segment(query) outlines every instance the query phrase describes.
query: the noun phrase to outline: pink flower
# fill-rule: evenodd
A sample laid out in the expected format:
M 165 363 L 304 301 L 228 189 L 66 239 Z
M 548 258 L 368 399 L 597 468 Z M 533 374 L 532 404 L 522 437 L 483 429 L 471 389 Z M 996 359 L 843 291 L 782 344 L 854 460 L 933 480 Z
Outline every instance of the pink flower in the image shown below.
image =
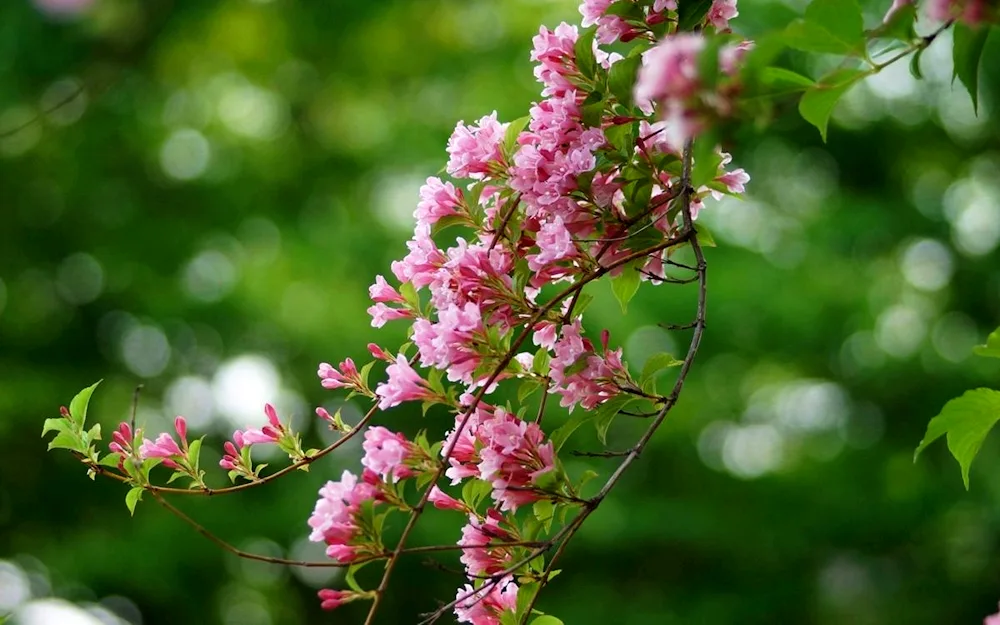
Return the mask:
M 550 364 L 550 374 L 553 381 L 553 392 L 562 395 L 561 406 L 573 408 L 578 402 L 583 408 L 589 410 L 620 392 L 617 380 L 627 378 L 627 372 L 621 360 L 621 350 L 605 351 L 603 356 L 597 354 L 592 343 L 581 335 L 580 319 L 578 317 L 572 324 L 564 325 L 561 336 L 554 349 L 555 354 Z
M 636 104 L 645 110 L 652 111 L 652 103 L 671 99 L 684 99 L 694 94 L 699 86 L 699 81 L 697 64 L 698 55 L 705 46 L 705 39 L 701 34 L 681 33 L 663 39 L 658 45 L 644 53 L 642 66 L 639 70 L 634 91 L 634 97 Z
M 989 615 L 983 620 L 983 625 L 1000 625 L 1000 611 L 998 613 Z
M 413 475 L 413 470 L 405 464 L 408 460 L 414 456 L 414 445 L 410 442 L 400 433 L 394 433 L 383 427 L 369 427 L 365 434 L 365 440 L 362 446 L 365 454 L 361 462 L 363 466 L 377 474 L 383 479 L 394 483 L 400 479 Z
M 569 232 L 560 216 L 556 216 L 553 220 L 542 225 L 536 238 L 536 242 L 540 253 L 527 256 L 529 268 L 536 272 L 548 265 L 578 255 L 578 251 Z
M 400 353 L 394 363 L 387 368 L 387 382 L 379 383 L 375 392 L 380 399 L 379 404 L 379 409 L 384 410 L 398 405 L 406 401 L 416 401 L 430 399 L 434 396 L 426 386 L 426 382 L 420 376 L 410 365 L 405 356 Z
M 280 438 L 280 434 L 272 428 L 266 427 L 258 429 L 252 428 L 248 428 L 242 431 L 240 437 L 244 445 L 261 444 L 272 443 L 277 442 Z
M 549 349 L 553 348 L 557 339 L 558 325 L 553 322 L 543 322 L 536 325 L 532 340 L 535 345 Z
M 513 535 L 499 525 L 504 521 L 499 513 L 491 509 L 484 520 L 474 513 L 469 514 L 469 521 L 462 529 L 462 537 L 457 544 L 462 547 L 460 560 L 465 566 L 468 577 L 492 575 L 505 570 L 513 561 L 513 553 L 509 547 L 487 548 L 485 546 L 492 543 L 513 541 Z
M 451 510 L 468 513 L 468 507 L 462 502 L 453 498 L 442 491 L 437 485 L 433 485 L 429 495 L 428 500 L 435 508 L 445 510 Z
M 729 20 L 738 16 L 737 4 L 737 0 L 714 0 L 706 17 L 709 23 L 718 31 L 723 31 L 729 29 Z
M 498 122 L 496 110 L 491 115 L 482 117 L 475 126 L 468 126 L 460 121 L 448 142 L 447 150 L 450 156 L 446 169 L 449 174 L 458 178 L 482 179 L 490 173 L 494 163 L 498 163 L 502 160 L 501 147 L 507 125 Z
M 399 309 L 390 307 L 380 302 L 375 304 L 367 309 L 368 314 L 372 317 L 371 326 L 377 328 L 383 327 L 389 321 L 413 317 L 413 313 L 405 309 Z
M 538 424 L 525 422 L 498 406 L 490 418 L 481 421 L 476 432 L 476 437 L 482 447 L 479 453 L 480 461 L 478 465 L 479 478 L 489 482 L 492 488 L 492 497 L 502 511 L 515 510 L 520 506 L 531 503 L 545 497 L 544 493 L 537 490 L 534 486 L 539 477 L 556 469 L 552 442 L 544 443 L 545 436 Z
M 351 358 L 347 358 L 339 364 L 339 370 L 333 367 L 328 363 L 321 363 L 317 372 L 323 387 L 328 389 L 347 388 L 354 390 L 361 390 L 364 386 L 362 382 L 360 374 L 355 364 Z
M 928 0 L 927 8 L 928 16 L 937 21 L 943 22 L 954 19 L 971 26 L 975 26 L 991 18 L 989 14 L 991 10 L 987 0 Z
M 327 556 L 346 563 L 358 555 L 359 548 L 364 547 L 367 537 L 363 536 L 361 527 L 357 523 L 356 517 L 365 501 L 373 501 L 378 504 L 378 489 L 374 486 L 358 480 L 356 476 L 345 470 L 339 482 L 330 481 L 319 490 L 320 497 L 308 522 L 312 530 L 309 539 L 314 542 L 324 542 L 328 545 Z
M 430 226 L 426 224 L 418 224 L 415 230 L 413 239 L 406 244 L 410 251 L 401 261 L 393 261 L 391 265 L 392 272 L 400 282 L 411 282 L 415 288 L 420 288 L 432 282 L 437 271 L 446 260 L 445 256 L 436 246 L 430 235 Z
M 542 93 L 546 96 L 561 95 L 574 89 L 567 77 L 578 73 L 575 64 L 575 44 L 578 37 L 578 32 L 576 27 L 563 22 L 553 31 L 542 26 L 538 34 L 533 39 L 533 49 L 530 56 L 531 60 L 539 62 L 534 71 L 536 77 L 545 87 Z
M 388 283 L 382 275 L 377 275 L 375 284 L 369 286 L 369 295 L 373 302 L 380 303 L 388 302 L 391 303 L 405 303 L 404 299 L 395 288 L 388 284 Z
M 518 588 L 509 575 L 496 583 L 490 583 L 477 590 L 468 584 L 458 590 L 456 599 L 460 599 L 454 607 L 458 623 L 469 623 L 473 625 L 500 625 L 502 616 L 505 612 L 516 613 Z
M 165 433 L 161 433 L 155 440 L 155 442 L 145 439 L 139 449 L 139 459 L 144 460 L 151 458 L 169 458 L 182 456 L 183 453 L 177 444 L 169 434 Z
M 480 308 L 471 301 L 460 307 L 452 303 L 438 312 L 438 320 L 436 324 L 426 319 L 418 319 L 413 325 L 413 341 L 419 350 L 421 364 L 447 371 L 449 380 L 473 383 L 473 373 L 482 360 L 478 347 L 485 341 L 485 329 L 482 321 Z
M 420 223 L 433 224 L 443 217 L 460 214 L 460 210 L 463 206 L 463 200 L 461 192 L 451 182 L 444 182 L 439 178 L 430 176 L 419 191 L 420 201 L 417 206 L 414 216 Z

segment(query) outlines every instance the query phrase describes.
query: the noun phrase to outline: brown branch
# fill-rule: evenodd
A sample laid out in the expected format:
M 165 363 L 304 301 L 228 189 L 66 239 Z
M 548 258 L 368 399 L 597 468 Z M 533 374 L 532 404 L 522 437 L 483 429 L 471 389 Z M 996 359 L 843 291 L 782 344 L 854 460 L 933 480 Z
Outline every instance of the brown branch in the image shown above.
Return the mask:
M 684 243 L 692 239 L 695 231 L 690 227 L 678 236 L 645 249 L 632 253 L 605 266 L 600 266 L 558 294 L 537 310 L 525 324 L 524 328 L 515 340 L 466 408 L 461 419 L 456 426 L 457 433 L 463 431 L 486 391 L 506 368 L 513 359 L 518 350 L 533 330 L 535 325 L 561 302 L 579 291 L 589 283 L 632 261 Z M 400 537 L 397 547 L 387 561 L 382 579 L 375 591 L 375 595 L 364 625 L 372 625 L 376 614 L 386 590 L 391 574 L 406 543 L 425 507 L 430 495 L 432 486 L 442 477 L 448 466 L 448 462 L 459 440 L 456 435 L 443 451 L 441 463 L 438 470 L 423 492 L 419 501 L 414 507 Z
M 335 561 L 309 561 L 288 559 L 251 553 L 240 549 L 216 535 L 168 501 L 160 493 L 152 492 L 150 493 L 163 507 L 193 528 L 200 534 L 224 550 L 241 558 L 277 564 L 310 568 L 341 568 L 356 564 L 389 558 L 390 553 L 374 554 L 356 559 L 348 563 L 342 563 Z M 470 549 L 493 549 L 518 547 L 537 548 L 546 544 L 541 541 L 511 541 L 509 542 L 492 542 L 481 545 L 438 545 L 414 547 L 402 550 L 402 554 L 414 554 L 459 551 Z
M 705 325 L 705 317 L 707 290 L 706 285 L 706 264 L 703 252 L 695 232 L 690 208 L 691 194 L 690 182 L 692 161 L 692 142 L 688 141 L 683 153 L 682 188 L 682 213 L 686 232 L 691 234 L 690 241 L 696 259 L 699 287 L 697 311 L 694 332 L 677 380 L 671 392 L 647 429 L 597 494 L 567 528 L 572 528 L 567 531 L 558 549 L 548 563 L 539 582 L 540 586 L 525 610 L 523 623 L 527 622 L 537 598 L 547 583 L 556 561 L 562 554 L 566 545 L 589 515 L 593 513 L 616 484 L 627 469 L 639 456 L 677 401 L 700 345 Z
M 372 406 L 359 423 L 339 439 L 311 456 L 295 462 L 274 473 L 254 481 L 218 489 L 206 488 L 187 489 L 149 484 L 143 486 L 145 490 L 152 493 L 180 495 L 191 495 L 214 496 L 231 494 L 260 486 L 314 462 L 335 450 L 347 442 L 361 431 L 377 410 L 377 404 Z M 97 473 L 125 483 L 132 483 L 132 478 L 110 470 L 106 467 L 92 463 L 85 463 Z

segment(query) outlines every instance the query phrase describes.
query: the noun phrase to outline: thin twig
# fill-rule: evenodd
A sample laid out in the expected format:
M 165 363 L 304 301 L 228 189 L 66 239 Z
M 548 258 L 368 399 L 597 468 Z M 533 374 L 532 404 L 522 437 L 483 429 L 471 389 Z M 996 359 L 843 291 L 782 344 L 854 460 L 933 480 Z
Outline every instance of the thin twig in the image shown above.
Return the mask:
M 671 393 L 648 428 L 629 452 L 595 497 L 592 498 L 568 528 L 557 551 L 549 561 L 539 582 L 540 586 L 525 609 L 523 623 L 527 622 L 537 598 L 547 583 L 556 561 L 563 551 L 566 543 L 572 538 L 584 521 L 600 504 L 616 484 L 627 469 L 639 456 L 677 401 L 700 345 L 705 325 L 705 314 L 707 293 L 706 280 L 706 264 L 703 251 L 697 238 L 690 209 L 691 193 L 690 185 L 692 158 L 692 143 L 690 140 L 684 148 L 682 175 L 682 213 L 686 232 L 691 234 L 690 241 L 697 263 L 696 268 L 699 278 L 699 290 L 696 323 L 687 354 Z
M 336 441 L 312 455 L 295 462 L 274 473 L 254 481 L 217 489 L 207 488 L 198 488 L 188 489 L 148 484 L 144 486 L 145 490 L 154 493 L 178 495 L 191 495 L 214 496 L 231 494 L 260 486 L 316 461 L 335 450 L 347 442 L 360 432 L 378 409 L 375 403 L 356 426 Z M 133 478 L 114 472 L 101 465 L 88 463 L 89 468 L 93 469 L 97 474 L 103 475 L 122 482 L 130 483 Z
M 456 425 L 456 432 L 462 432 L 481 401 L 486 391 L 507 367 L 514 357 L 520 347 L 541 320 L 562 301 L 578 292 L 587 284 L 632 261 L 678 245 L 693 239 L 694 231 L 692 227 L 678 236 L 650 247 L 625 256 L 605 266 L 600 266 L 558 294 L 537 310 L 525 324 L 524 328 L 514 340 L 506 353 L 474 396 Z M 412 509 L 410 516 L 403 530 L 396 548 L 386 563 L 382 578 L 376 590 L 373 601 L 365 621 L 365 625 L 371 625 L 387 589 L 388 583 L 399 556 L 423 511 L 429 498 L 433 486 L 443 475 L 449 465 L 448 461 L 461 437 L 455 436 L 443 451 L 441 464 L 423 492 L 419 501 Z M 551 548 L 552 542 L 546 549 Z

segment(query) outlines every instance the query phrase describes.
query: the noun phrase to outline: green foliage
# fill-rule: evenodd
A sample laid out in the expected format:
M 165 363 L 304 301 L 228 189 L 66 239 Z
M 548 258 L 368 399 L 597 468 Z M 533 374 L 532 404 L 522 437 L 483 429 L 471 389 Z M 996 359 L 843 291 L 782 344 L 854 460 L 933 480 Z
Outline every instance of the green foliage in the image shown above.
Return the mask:
M 807 8 L 803 19 L 793 21 L 784 32 L 784 39 L 788 46 L 803 51 L 810 52 L 854 55 L 863 50 L 865 43 L 861 10 L 859 5 L 853 0 L 814 0 Z
M 972 100 L 974 109 L 978 115 L 979 91 L 979 69 L 984 49 L 991 29 L 985 26 L 973 28 L 957 22 L 954 26 L 953 35 L 953 80 L 956 76 L 967 90 Z
M 986 344 L 981 346 L 977 346 L 973 348 L 974 353 L 980 356 L 995 358 L 1000 358 L 1000 328 L 996 329 L 988 336 Z
M 915 452 L 915 459 L 929 444 L 946 434 L 948 447 L 960 465 L 965 488 L 969 489 L 969 469 L 986 436 L 1000 418 L 1000 391 L 982 388 L 968 391 L 960 397 L 949 401 L 938 415 L 930 421 L 925 435 Z
M 641 277 L 638 270 L 642 265 L 641 259 L 626 264 L 621 272 L 610 281 L 612 291 L 621 308 L 623 313 L 627 312 L 628 304 L 637 293 L 641 281 Z
M 866 71 L 854 69 L 839 69 L 827 75 L 803 95 L 799 103 L 799 111 L 803 118 L 818 129 L 824 142 L 826 141 L 828 121 L 838 101 L 849 88 L 868 75 Z
M 141 500 L 144 490 L 143 486 L 135 486 L 128 491 L 125 498 L 125 503 L 131 515 L 134 515 L 135 508 L 138 502 Z

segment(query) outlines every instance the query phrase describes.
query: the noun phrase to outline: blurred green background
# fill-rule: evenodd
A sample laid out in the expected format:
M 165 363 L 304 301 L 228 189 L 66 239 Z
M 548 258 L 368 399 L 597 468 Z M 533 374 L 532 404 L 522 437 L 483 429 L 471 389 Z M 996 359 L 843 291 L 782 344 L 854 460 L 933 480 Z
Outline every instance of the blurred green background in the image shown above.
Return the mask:
M 369 340 L 394 348 L 404 337 L 398 323 L 376 333 L 367 323 L 367 286 L 404 252 L 420 183 L 441 169 L 453 124 L 497 110 L 504 121 L 520 117 L 539 93 L 527 54 L 538 25 L 579 20 L 575 2 L 563 0 L 359 1 L 6 0 L 0 10 L 0 612 L 16 611 L 15 622 L 268 625 L 361 621 L 353 605 L 329 615 L 318 610 L 315 589 L 342 585 L 335 571 L 295 571 L 232 559 L 148 499 L 130 520 L 119 483 L 91 482 L 68 453 L 45 454 L 40 425 L 81 388 L 103 377 L 90 411 L 107 429 L 127 416 L 134 385 L 145 384 L 138 419 L 155 432 L 181 413 L 217 447 L 233 428 L 262 423 L 262 403 L 273 401 L 318 443 L 330 438 L 313 425 L 312 406 L 339 404 L 314 378 L 317 362 L 365 357 Z M 915 465 L 911 455 L 930 417 L 964 389 L 1000 383 L 998 365 L 968 354 L 1000 321 L 1000 117 L 1000 45 L 987 49 L 979 117 L 961 87 L 951 88 L 950 37 L 945 34 L 922 58 L 926 81 L 917 83 L 901 63 L 852 91 L 837 110 L 828 146 L 789 109 L 779 123 L 748 133 L 730 149 L 752 177 L 747 200 L 713 204 L 701 214 L 720 244 L 710 251 L 709 331 L 682 400 L 651 446 L 575 541 L 539 607 L 569 623 L 978 624 L 1000 599 L 1000 437 L 988 439 L 966 492 L 944 444 L 937 444 Z M 318 485 L 358 462 L 356 445 L 275 486 L 227 498 L 175 502 L 214 531 L 250 551 L 317 559 L 323 551 L 304 540 Z M 623 320 L 605 284 L 587 314 L 591 333 L 607 327 L 635 367 L 656 349 L 682 349 L 657 323 L 683 323 L 691 313 L 691 290 L 644 287 Z M 406 623 L 452 597 L 461 577 L 413 558 L 402 561 L 379 623 Z M 736 30 L 749 36 L 788 22 L 803 5 L 741 0 Z M 377 419 L 391 428 L 444 430 L 449 418 L 398 407 Z M 428 513 L 413 544 L 454 543 L 460 519 Z M 611 435 L 611 448 L 625 447 L 642 424 L 621 421 Z M 817 75 L 827 61 L 788 57 L 793 67 Z M 887 2 L 869 6 L 868 23 L 879 20 Z M 592 430 L 572 439 L 579 446 L 594 445 Z

